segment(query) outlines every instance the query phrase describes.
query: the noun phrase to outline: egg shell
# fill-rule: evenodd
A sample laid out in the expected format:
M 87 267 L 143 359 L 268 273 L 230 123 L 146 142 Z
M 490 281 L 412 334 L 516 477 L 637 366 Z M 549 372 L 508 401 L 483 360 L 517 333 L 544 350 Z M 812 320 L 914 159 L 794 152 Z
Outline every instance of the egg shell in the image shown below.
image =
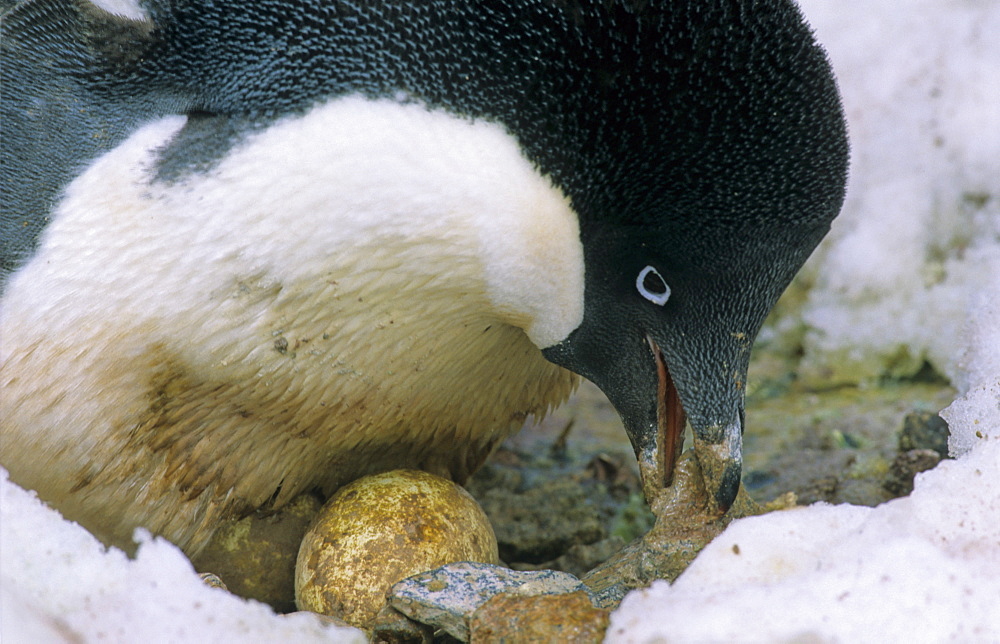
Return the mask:
M 310 494 L 302 494 L 279 511 L 267 514 L 254 513 L 237 521 L 221 525 L 206 547 L 191 560 L 197 571 L 215 573 L 226 585 L 228 590 L 239 596 L 267 603 L 278 612 L 286 613 L 295 609 L 294 594 L 294 567 L 303 537 L 322 507 L 322 500 Z
M 470 494 L 454 482 L 417 470 L 396 470 L 359 479 L 337 491 L 325 505 L 304 538 L 297 558 L 295 580 L 296 602 L 299 608 L 337 617 L 360 628 L 369 628 L 379 611 L 386 603 L 386 596 L 393 584 L 409 576 L 457 561 L 499 563 L 497 541 L 486 514 Z

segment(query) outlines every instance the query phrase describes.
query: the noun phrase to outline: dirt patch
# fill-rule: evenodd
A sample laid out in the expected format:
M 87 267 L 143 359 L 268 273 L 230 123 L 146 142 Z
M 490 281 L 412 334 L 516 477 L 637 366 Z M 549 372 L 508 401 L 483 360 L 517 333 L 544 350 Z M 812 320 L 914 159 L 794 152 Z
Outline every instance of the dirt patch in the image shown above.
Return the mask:
M 756 503 L 783 505 L 791 491 L 800 505 L 819 501 L 873 506 L 911 491 L 915 473 L 933 466 L 946 448 L 947 428 L 935 413 L 951 402 L 956 393 L 941 380 L 930 378 L 887 382 L 861 387 L 839 387 L 823 391 L 806 389 L 797 384 L 792 362 L 766 355 L 752 364 L 747 401 L 747 429 L 744 439 L 744 488 Z M 547 419 L 509 439 L 468 485 L 488 514 L 500 540 L 501 558 L 515 569 L 551 568 L 581 575 L 611 557 L 623 545 L 648 532 L 655 522 L 642 497 L 635 459 L 617 414 L 600 391 L 586 382 L 572 400 Z

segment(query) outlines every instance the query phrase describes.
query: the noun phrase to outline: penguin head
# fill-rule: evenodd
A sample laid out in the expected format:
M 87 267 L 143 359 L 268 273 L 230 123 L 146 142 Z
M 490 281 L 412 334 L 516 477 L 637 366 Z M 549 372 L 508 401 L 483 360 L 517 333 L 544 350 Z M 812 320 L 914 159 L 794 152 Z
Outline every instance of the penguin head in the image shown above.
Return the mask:
M 579 216 L 585 267 L 585 302 L 582 322 L 563 340 L 542 350 L 547 359 L 593 380 L 605 393 L 621 415 L 639 461 L 647 493 L 669 484 L 686 417 L 692 427 L 696 453 L 709 494 L 723 512 L 733 503 L 740 484 L 745 384 L 751 345 L 774 303 L 828 230 L 843 201 L 848 159 L 847 135 L 837 89 L 827 59 L 792 5 L 772 2 L 754 11 L 713 3 L 697 11 L 636 20 L 630 58 L 607 65 L 585 101 L 601 101 L 586 113 L 604 114 L 604 121 L 585 130 L 602 133 L 578 144 L 585 160 L 564 185 Z
M 765 204 L 733 199 L 724 213 L 751 218 L 755 225 L 740 225 L 720 211 L 684 209 L 674 224 L 584 226 L 585 300 L 583 321 L 565 340 L 542 350 L 546 358 L 591 380 L 602 389 L 619 412 L 641 465 L 646 490 L 669 485 L 685 419 L 691 423 L 697 456 L 708 489 L 720 510 L 728 509 L 738 492 L 741 469 L 741 437 L 745 427 L 744 394 L 751 346 L 769 310 L 827 229 L 822 217 L 811 225 L 771 225 L 753 218 L 754 213 L 773 213 Z M 822 203 L 806 208 L 824 209 Z

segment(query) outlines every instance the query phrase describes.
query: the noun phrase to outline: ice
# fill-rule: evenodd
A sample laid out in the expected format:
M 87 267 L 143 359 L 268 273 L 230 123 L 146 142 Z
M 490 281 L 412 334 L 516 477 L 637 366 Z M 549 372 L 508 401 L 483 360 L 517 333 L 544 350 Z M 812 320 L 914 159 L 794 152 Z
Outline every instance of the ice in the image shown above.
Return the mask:
M 68 522 L 34 496 L 8 480 L 7 472 L 0 467 L 0 641 L 11 644 L 43 642 L 132 642 L 153 643 L 247 641 L 260 642 L 365 642 L 359 631 L 323 625 L 313 614 L 278 616 L 267 606 L 203 584 L 185 556 L 173 544 L 137 530 L 140 547 L 133 561 L 120 550 L 106 548 L 76 523 Z

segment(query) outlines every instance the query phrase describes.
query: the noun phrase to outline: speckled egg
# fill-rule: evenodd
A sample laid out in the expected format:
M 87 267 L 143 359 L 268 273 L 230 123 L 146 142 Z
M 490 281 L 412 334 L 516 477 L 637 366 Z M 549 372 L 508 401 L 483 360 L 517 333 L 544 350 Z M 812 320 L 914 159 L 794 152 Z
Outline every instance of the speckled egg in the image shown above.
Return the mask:
M 296 602 L 299 608 L 337 617 L 361 628 L 369 627 L 380 609 L 385 605 L 387 592 L 399 580 L 452 562 L 463 561 L 498 563 L 497 541 L 487 516 L 469 493 L 453 482 L 421 471 L 397 470 L 362 478 L 338 490 L 323 508 L 303 540 L 297 559 L 295 574 Z

